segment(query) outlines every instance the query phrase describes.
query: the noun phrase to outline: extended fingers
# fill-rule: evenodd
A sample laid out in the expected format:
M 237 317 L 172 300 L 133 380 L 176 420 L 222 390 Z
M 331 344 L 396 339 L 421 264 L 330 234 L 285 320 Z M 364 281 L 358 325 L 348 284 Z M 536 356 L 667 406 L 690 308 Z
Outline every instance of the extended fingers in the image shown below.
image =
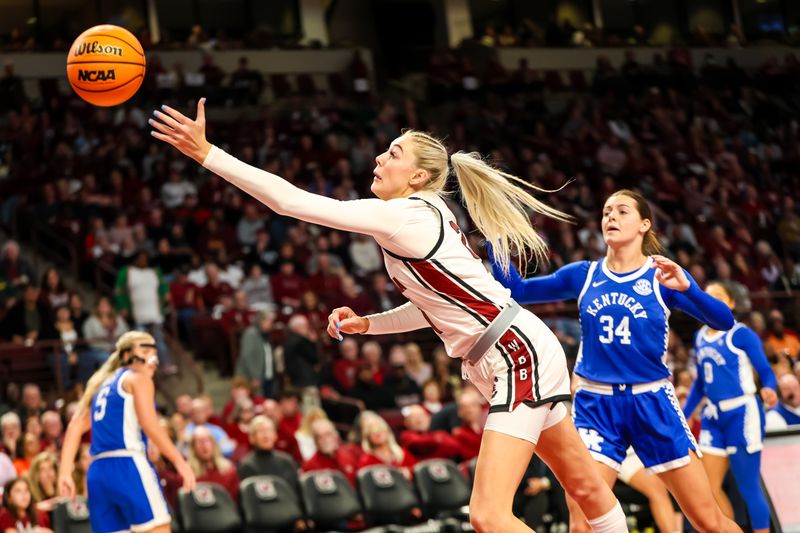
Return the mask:
M 155 129 L 167 135 L 175 134 L 175 129 L 169 125 L 152 118 L 148 120 L 148 124 Z
M 164 112 L 160 112 L 157 110 L 153 110 L 153 116 L 158 119 L 162 121 L 170 127 L 174 129 L 178 129 L 182 125 L 168 114 Z
M 164 113 L 168 115 L 178 123 L 183 124 L 190 122 L 190 119 L 178 111 L 166 105 L 162 105 L 161 108 Z

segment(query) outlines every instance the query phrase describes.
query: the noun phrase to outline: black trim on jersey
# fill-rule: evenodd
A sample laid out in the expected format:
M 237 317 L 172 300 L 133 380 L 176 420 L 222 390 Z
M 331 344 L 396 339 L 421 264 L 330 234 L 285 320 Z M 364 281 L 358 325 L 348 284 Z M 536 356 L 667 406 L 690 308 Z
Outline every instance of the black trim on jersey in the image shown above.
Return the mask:
M 407 261 L 402 262 L 406 267 L 423 287 L 429 290 L 442 298 L 449 303 L 465 311 L 479 322 L 482 326 L 488 326 L 489 322 L 480 315 L 467 306 L 445 294 L 438 291 L 431 286 L 423 279 L 419 275 L 408 263 Z
M 534 408 L 540 407 L 549 403 L 552 403 L 551 410 L 559 403 L 564 402 L 571 401 L 572 397 L 568 394 L 559 395 L 553 396 L 536 401 L 528 400 L 523 400 L 521 403 L 529 407 Z M 490 407 L 489 412 L 490 414 L 496 412 L 508 412 L 508 406 L 497 405 Z
M 497 304 L 464 281 L 444 267 L 442 263 L 435 259 L 431 259 L 430 262 L 441 270 L 444 274 L 448 275 L 451 279 L 473 294 L 476 297 L 499 308 Z
M 497 412 L 508 412 L 512 405 L 515 394 L 512 394 L 512 390 L 515 386 L 513 370 L 513 362 L 499 339 L 495 346 L 502 356 L 506 363 L 508 368 L 507 373 L 508 373 L 507 382 L 507 398 L 505 404 L 491 407 L 489 413 L 496 409 Z
M 423 258 L 409 258 L 394 253 L 384 248 L 382 249 L 385 253 L 398 260 L 416 262 L 429 260 L 437 252 L 443 241 L 444 237 L 444 218 L 442 212 L 434 205 L 426 200 L 418 197 L 411 196 L 407 199 L 420 200 L 436 211 L 439 216 L 440 222 L 440 231 L 438 240 L 430 252 Z
M 522 332 L 517 326 L 512 324 L 509 328 L 513 331 L 522 339 L 531 353 L 533 360 L 534 382 L 534 400 L 541 397 L 539 389 L 538 355 L 531 341 Z

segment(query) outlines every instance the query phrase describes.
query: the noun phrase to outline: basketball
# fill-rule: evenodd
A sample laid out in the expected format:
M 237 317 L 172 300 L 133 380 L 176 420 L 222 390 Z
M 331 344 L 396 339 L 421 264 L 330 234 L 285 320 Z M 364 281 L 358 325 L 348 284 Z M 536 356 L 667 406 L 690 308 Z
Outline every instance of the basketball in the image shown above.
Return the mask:
M 143 48 L 135 36 L 126 29 L 113 25 L 97 25 L 83 32 L 74 42 L 69 51 L 67 61 L 67 74 L 71 86 L 81 98 L 92 104 L 105 107 L 118 105 L 130 99 L 137 91 L 143 82 L 146 63 Z

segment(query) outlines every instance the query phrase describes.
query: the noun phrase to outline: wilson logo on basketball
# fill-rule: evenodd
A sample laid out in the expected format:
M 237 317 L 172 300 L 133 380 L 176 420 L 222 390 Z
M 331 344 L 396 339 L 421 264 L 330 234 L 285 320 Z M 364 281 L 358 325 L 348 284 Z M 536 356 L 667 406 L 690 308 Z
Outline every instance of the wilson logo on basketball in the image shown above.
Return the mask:
M 123 56 L 123 49 L 120 47 L 108 45 L 103 45 L 96 41 L 89 42 L 84 42 L 77 46 L 73 52 L 74 57 L 78 57 L 85 54 L 99 54 Z
M 78 81 L 87 81 L 92 82 L 103 81 L 116 80 L 115 70 L 113 69 L 104 71 L 102 70 L 84 70 L 80 69 L 78 73 Z

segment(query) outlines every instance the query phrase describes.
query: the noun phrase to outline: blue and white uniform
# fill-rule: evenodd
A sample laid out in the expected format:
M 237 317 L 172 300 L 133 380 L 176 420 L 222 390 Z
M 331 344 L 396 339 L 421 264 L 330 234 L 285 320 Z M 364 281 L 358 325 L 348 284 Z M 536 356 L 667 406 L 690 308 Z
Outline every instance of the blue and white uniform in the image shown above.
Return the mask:
M 573 419 L 588 449 L 595 459 L 619 471 L 628 447 L 632 446 L 646 468 L 650 473 L 659 473 L 686 465 L 690 461 L 689 450 L 697 450 L 697 445 L 689 429 L 669 380 L 670 372 L 666 362 L 670 309 L 677 308 L 723 331 L 733 326 L 732 314 L 725 304 L 704 293 L 689 275 L 690 287 L 684 293 L 663 287 L 657 280 L 652 258 L 648 258 L 641 268 L 626 274 L 611 273 L 604 260 L 593 262 L 584 261 L 566 265 L 551 275 L 523 280 L 514 269 L 506 279 L 498 265 L 492 265 L 495 276 L 512 290 L 512 296 L 521 303 L 542 303 L 577 298 L 579 306 L 582 338 L 575 372 L 580 378 L 573 405 Z
M 156 472 L 146 457 L 146 438 L 140 426 L 135 412 L 133 395 L 123 389 L 123 382 L 133 372 L 127 368 L 120 368 L 100 386 L 91 403 L 91 431 L 92 441 L 90 451 L 92 459 L 87 475 L 88 501 L 92 531 L 99 533 L 148 530 L 171 521 L 166 502 Z
M 766 426 L 768 431 L 776 431 L 788 429 L 791 426 L 796 426 L 800 425 L 800 407 L 792 407 L 780 401 L 775 407 L 767 412 L 766 417 Z
M 690 416 L 705 396 L 707 401 L 701 419 L 700 449 L 708 454 L 728 457 L 740 492 L 746 502 L 754 529 L 769 529 L 769 510 L 759 482 L 760 468 L 760 452 L 763 448 L 764 414 L 760 403 L 756 396 L 755 369 L 763 386 L 776 389 L 776 379 L 764 353 L 761 341 L 755 332 L 741 323 L 737 323 L 730 330 L 710 332 L 708 327 L 701 328 L 696 335 L 695 346 L 697 361 L 697 377 L 687 398 L 684 410 L 685 416 Z

